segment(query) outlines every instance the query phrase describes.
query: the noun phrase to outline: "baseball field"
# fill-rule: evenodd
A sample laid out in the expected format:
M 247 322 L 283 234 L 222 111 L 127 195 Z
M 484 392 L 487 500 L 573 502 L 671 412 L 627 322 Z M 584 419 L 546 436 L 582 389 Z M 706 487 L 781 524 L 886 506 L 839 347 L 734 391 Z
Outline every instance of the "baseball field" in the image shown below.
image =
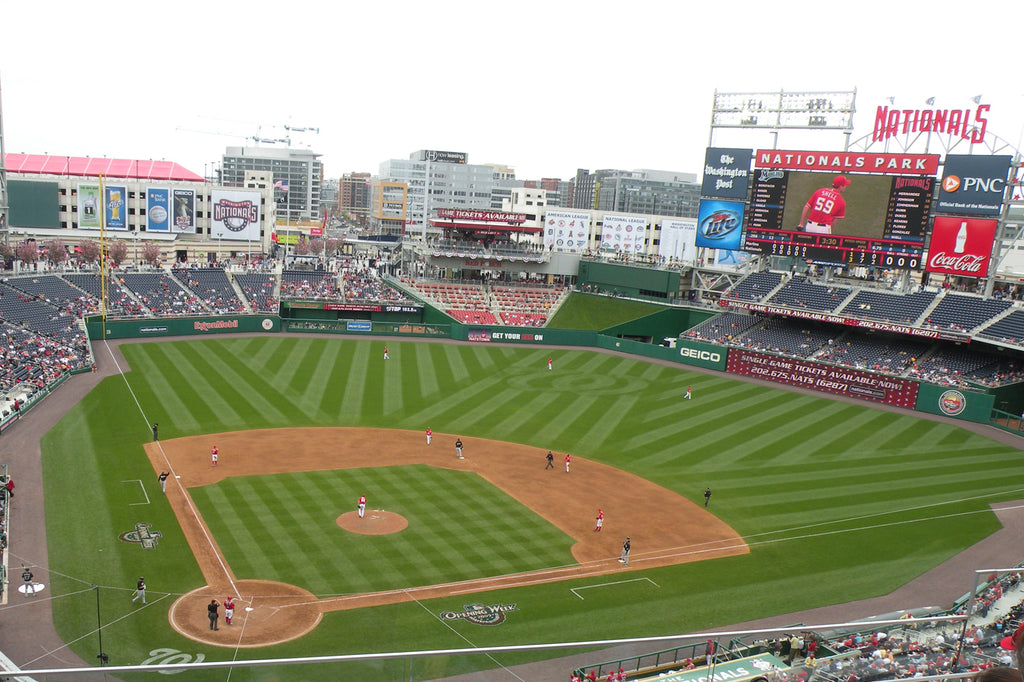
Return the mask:
M 1022 497 L 1021 451 L 945 423 L 604 352 L 388 340 L 391 360 L 382 359 L 383 341 L 269 335 L 120 345 L 122 374 L 105 378 L 42 442 L 52 595 L 58 633 L 86 661 L 95 658 L 98 603 L 105 650 L 112 663 L 278 658 L 573 641 L 675 634 L 887 593 L 999 528 L 988 504 Z M 425 680 L 553 656 L 552 651 L 345 663 L 328 675 L 370 680 Z M 323 664 L 234 669 L 230 679 L 326 679 Z M 205 604 L 232 591 L 240 596 L 234 626 L 208 630 Z M 476 604 L 508 606 L 501 623 L 487 627 L 457 615 Z M 129 601 L 139 575 L 148 583 L 146 607 Z M 615 561 L 625 535 L 634 540 L 628 568 Z M 368 495 L 367 519 L 352 518 L 359 494 Z M 224 670 L 189 672 L 189 679 L 225 679 Z M 173 471 L 165 495 L 156 480 L 160 469 Z M 606 513 L 602 532 L 593 532 L 597 509 Z M 455 438 L 465 443 L 465 460 L 456 459 Z M 555 452 L 555 468 L 544 468 L 548 449 Z M 208 457 L 213 444 L 221 452 L 216 467 Z M 160 442 L 151 442 L 153 422 L 159 423 Z M 714 491 L 706 511 L 702 493 Z

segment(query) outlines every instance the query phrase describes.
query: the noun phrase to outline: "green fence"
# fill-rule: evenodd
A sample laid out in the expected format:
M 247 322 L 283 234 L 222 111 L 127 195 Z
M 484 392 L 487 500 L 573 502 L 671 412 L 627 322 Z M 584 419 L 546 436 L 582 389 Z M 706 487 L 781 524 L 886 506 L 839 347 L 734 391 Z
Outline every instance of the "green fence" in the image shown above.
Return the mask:
M 91 341 L 107 339 L 138 338 L 188 335 L 205 335 L 227 333 L 260 332 L 272 333 L 281 331 L 281 319 L 276 315 L 262 315 L 232 316 L 223 316 L 184 318 L 154 318 L 115 320 L 107 319 L 105 325 L 101 316 L 90 317 L 86 321 L 87 331 Z
M 924 383 L 919 383 L 918 393 L 915 410 L 928 413 L 937 414 L 980 423 L 989 423 L 993 410 L 994 396 L 991 394 Z

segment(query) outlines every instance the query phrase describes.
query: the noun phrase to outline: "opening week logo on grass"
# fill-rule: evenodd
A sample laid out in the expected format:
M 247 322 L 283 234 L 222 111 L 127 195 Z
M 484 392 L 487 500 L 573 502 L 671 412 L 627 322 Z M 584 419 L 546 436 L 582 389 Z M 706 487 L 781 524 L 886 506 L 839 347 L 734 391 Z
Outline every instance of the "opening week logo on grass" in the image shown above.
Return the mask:
M 442 620 L 462 620 L 479 625 L 498 625 L 505 621 L 505 613 L 518 610 L 516 603 L 487 605 L 478 603 L 464 606 L 464 611 L 460 612 L 454 611 L 443 611 L 439 615 Z

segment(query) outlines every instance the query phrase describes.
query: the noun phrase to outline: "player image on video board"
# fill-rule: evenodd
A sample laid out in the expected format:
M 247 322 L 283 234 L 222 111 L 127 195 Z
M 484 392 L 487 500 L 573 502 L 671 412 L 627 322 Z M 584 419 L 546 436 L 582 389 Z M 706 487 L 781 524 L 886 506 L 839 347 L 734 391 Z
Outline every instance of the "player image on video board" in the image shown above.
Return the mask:
M 754 173 L 754 184 L 747 225 L 746 250 L 769 255 L 789 255 L 823 262 L 911 267 L 917 267 L 920 263 L 934 181 L 933 177 L 836 172 L 759 169 Z M 880 254 L 892 254 L 895 258 L 882 258 Z

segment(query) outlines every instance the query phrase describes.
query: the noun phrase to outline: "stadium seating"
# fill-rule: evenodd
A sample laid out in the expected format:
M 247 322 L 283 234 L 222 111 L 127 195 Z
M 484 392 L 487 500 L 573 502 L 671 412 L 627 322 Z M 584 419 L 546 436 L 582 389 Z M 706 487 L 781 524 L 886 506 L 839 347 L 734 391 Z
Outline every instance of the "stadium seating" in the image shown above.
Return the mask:
M 868 290 L 862 290 L 838 312 L 846 316 L 898 324 L 914 324 L 934 301 L 936 294 L 930 291 L 922 291 L 911 294 L 905 294 Z
M 678 337 L 721 343 L 727 343 L 753 326 L 763 321 L 764 317 L 742 313 L 723 313 L 704 322 L 683 333 Z
M 323 270 L 285 270 L 281 272 L 280 299 L 327 299 L 337 297 L 338 293 L 338 282 L 337 277 L 334 273 Z
M 199 298 L 179 285 L 175 279 L 162 272 L 124 272 L 119 275 L 118 282 L 124 288 L 132 292 L 146 310 L 157 316 L 184 315 L 195 315 L 209 311 Z
M 928 315 L 922 324 L 926 327 L 964 332 L 974 329 L 997 317 L 1014 305 L 1011 301 L 990 299 L 986 300 L 979 297 L 960 294 L 950 293 L 945 295 Z
M 277 279 L 275 275 L 264 273 L 235 274 L 235 279 L 254 312 L 276 312 L 279 306 L 274 291 L 277 285 Z
M 828 312 L 833 311 L 841 305 L 852 292 L 851 288 L 835 287 L 810 283 L 801 279 L 794 278 L 781 287 L 769 300 L 771 304 L 783 307 L 811 310 L 821 312 Z
M 806 358 L 818 352 L 835 334 L 834 328 L 811 324 L 788 318 L 769 318 L 760 325 L 750 328 L 737 343 L 744 347 Z
M 135 317 L 145 315 L 145 311 L 141 305 L 120 287 L 115 276 L 107 278 L 107 288 L 108 314 L 117 317 Z M 102 299 L 102 286 L 99 274 L 66 274 L 62 277 L 75 287 L 85 292 L 101 303 Z
M 762 302 L 782 282 L 784 275 L 780 273 L 769 271 L 751 273 L 725 292 L 722 297 L 754 302 Z
M 246 312 L 246 306 L 238 297 L 224 269 L 220 268 L 202 268 L 184 269 L 176 268 L 171 271 L 175 278 L 205 303 L 210 310 L 221 314 L 235 312 Z

